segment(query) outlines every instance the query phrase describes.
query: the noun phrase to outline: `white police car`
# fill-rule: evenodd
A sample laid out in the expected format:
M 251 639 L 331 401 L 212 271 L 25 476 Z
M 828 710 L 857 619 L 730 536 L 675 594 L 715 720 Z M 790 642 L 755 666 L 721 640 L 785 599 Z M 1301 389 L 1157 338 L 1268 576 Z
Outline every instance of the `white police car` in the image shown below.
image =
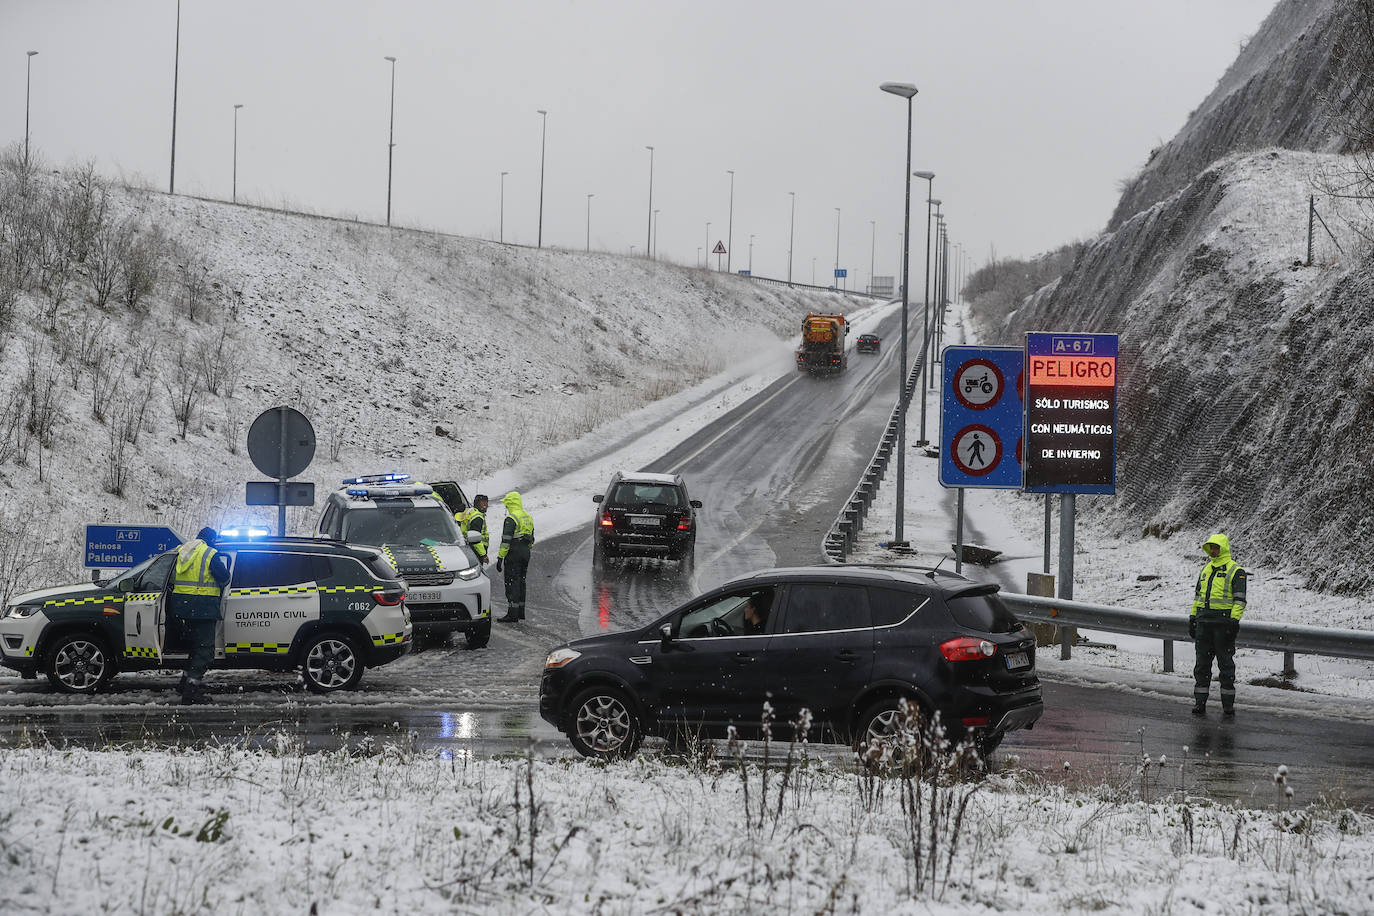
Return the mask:
M 407 602 L 417 634 L 432 635 L 463 632 L 469 649 L 487 646 L 491 631 L 491 585 L 453 516 L 452 503 L 466 505 L 466 498 L 455 483 L 443 482 L 450 504 L 430 485 L 411 481 L 408 474 L 386 474 L 351 478 L 328 497 L 316 528 L 317 536 L 380 547 L 408 585 Z
M 241 538 L 225 530 L 215 546 L 230 562 L 231 578 L 223 597 L 212 669 L 247 668 L 281 671 L 300 669 L 307 688 L 320 694 L 355 687 L 366 669 L 395 660 L 408 651 L 413 631 L 405 604 L 405 585 L 380 549 L 311 538 Z M 62 692 L 89 694 L 101 689 L 117 672 L 184 668 L 188 652 L 166 640 L 167 605 L 176 558 L 175 550 L 153 557 L 109 580 L 64 586 L 26 593 L 11 599 L 0 620 L 0 663 L 31 679 L 45 673 L 53 687 Z

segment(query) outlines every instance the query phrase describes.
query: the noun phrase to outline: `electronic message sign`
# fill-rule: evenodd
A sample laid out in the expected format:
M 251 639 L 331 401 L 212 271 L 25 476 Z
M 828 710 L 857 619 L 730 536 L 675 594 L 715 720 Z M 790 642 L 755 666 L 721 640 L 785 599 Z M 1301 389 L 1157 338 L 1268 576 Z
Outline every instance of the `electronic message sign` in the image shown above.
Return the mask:
M 942 401 L 940 451 L 940 483 L 947 488 L 985 488 L 1018 489 L 1022 486 L 1021 447 L 1023 416 L 1022 394 L 1024 351 L 1016 347 L 980 347 L 950 345 L 942 350 Z
M 1115 493 L 1117 335 L 1031 332 L 1026 335 L 1025 361 L 1027 377 L 1025 421 L 1024 490 L 1028 492 L 1104 494 Z

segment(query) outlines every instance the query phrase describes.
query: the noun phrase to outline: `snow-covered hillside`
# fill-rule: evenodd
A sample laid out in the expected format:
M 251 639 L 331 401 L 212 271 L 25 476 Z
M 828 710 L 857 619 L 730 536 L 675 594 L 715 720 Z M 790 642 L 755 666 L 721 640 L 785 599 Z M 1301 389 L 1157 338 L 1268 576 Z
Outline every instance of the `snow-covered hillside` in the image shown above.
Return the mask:
M 245 453 L 246 430 L 259 411 L 285 403 L 313 419 L 319 444 L 314 462 L 300 478 L 316 482 L 318 496 L 350 474 L 398 470 L 433 479 L 473 480 L 584 434 L 613 418 L 722 372 L 786 350 L 801 316 L 835 296 L 752 282 L 714 272 L 601 254 L 528 248 L 312 216 L 285 213 L 111 186 L 105 223 L 115 227 L 127 220 L 164 253 L 158 284 L 133 310 L 115 296 L 102 308 L 94 307 L 87 266 L 75 264 L 60 283 L 39 269 L 14 300 L 0 364 L 0 403 L 18 427 L 0 426 L 22 449 L 0 447 L 0 592 L 79 575 L 83 525 L 93 523 L 168 524 L 181 531 L 253 518 L 275 520 L 275 510 L 245 510 L 244 481 L 262 478 Z M 34 176 L 44 195 L 93 178 L 79 169 Z M 24 431 L 34 401 L 49 423 L 47 448 Z M 201 391 L 182 435 L 175 411 L 190 385 Z M 291 533 L 308 533 L 314 509 L 290 511 Z M 6 202 L 16 201 L 18 174 L 0 171 Z M 6 249 L 13 253 L 13 229 L 23 218 L 6 206 Z

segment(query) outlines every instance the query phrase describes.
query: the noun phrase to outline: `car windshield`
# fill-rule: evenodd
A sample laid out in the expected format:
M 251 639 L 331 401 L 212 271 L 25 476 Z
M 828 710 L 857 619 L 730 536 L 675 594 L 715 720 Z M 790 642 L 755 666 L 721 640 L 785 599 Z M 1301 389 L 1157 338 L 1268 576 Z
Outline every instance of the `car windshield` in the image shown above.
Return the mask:
M 613 506 L 632 509 L 650 506 L 679 508 L 685 504 L 680 492 L 676 486 L 669 484 L 639 483 L 622 482 L 615 489 L 610 502 Z
M 342 528 L 342 540 L 373 545 L 455 544 L 461 542 L 458 527 L 445 508 L 432 504 L 427 506 L 391 506 L 379 505 L 374 509 L 359 509 L 345 513 Z

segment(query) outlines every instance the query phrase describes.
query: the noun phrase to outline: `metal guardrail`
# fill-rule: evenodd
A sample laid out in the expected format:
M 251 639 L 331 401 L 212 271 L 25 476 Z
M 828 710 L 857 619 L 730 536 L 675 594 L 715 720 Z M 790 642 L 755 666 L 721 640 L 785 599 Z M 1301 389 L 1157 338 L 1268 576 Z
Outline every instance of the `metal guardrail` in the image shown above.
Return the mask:
M 1061 645 L 1061 658 L 1071 658 L 1071 647 L 1067 641 L 1068 627 L 1075 627 L 1162 639 L 1164 671 L 1174 671 L 1173 646 L 1174 641 L 1190 642 L 1185 614 L 1161 614 L 1127 608 L 1002 592 L 999 597 L 1022 620 L 1061 625 L 1065 638 Z M 1366 631 L 1243 620 L 1236 638 L 1236 646 L 1284 653 L 1284 675 L 1295 674 L 1294 657 L 1297 653 L 1369 660 L 1374 660 L 1374 631 Z
M 814 291 L 864 297 L 884 301 L 892 300 L 893 295 L 883 295 L 857 290 L 853 290 L 832 286 L 822 286 L 797 282 L 790 282 L 786 280 L 761 276 L 757 276 L 752 275 L 736 275 L 752 281 Z

